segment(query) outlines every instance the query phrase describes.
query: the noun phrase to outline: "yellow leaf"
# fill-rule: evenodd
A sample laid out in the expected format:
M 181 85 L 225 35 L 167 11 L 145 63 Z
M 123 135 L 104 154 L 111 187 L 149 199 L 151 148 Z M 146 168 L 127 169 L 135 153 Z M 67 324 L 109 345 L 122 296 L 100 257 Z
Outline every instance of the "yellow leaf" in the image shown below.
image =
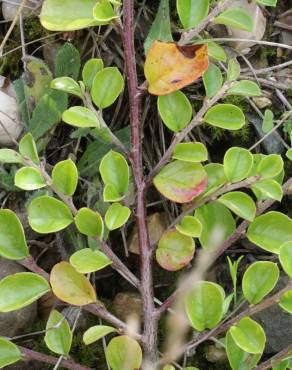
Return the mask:
M 51 272 L 50 281 L 52 288 L 54 294 L 61 300 L 67 303 L 78 306 L 83 306 L 97 301 L 96 294 L 94 289 L 87 278 L 82 274 L 76 271 L 68 262 L 62 261 L 54 266 Z
M 155 41 L 152 46 L 147 55 L 144 68 L 144 73 L 149 85 L 148 89 L 151 94 L 156 95 L 166 95 L 178 90 L 192 83 L 201 77 L 208 68 L 208 50 L 207 45 L 201 45 L 179 46 L 175 43 L 171 43 Z

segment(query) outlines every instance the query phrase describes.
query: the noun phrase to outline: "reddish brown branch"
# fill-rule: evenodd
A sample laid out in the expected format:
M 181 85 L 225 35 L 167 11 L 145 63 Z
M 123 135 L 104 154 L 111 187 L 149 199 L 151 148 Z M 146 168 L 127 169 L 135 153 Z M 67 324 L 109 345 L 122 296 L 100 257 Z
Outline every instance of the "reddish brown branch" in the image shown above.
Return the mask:
M 254 370 L 264 370 L 269 369 L 278 365 L 289 356 L 292 356 L 292 344 L 290 345 L 275 355 L 255 368 Z

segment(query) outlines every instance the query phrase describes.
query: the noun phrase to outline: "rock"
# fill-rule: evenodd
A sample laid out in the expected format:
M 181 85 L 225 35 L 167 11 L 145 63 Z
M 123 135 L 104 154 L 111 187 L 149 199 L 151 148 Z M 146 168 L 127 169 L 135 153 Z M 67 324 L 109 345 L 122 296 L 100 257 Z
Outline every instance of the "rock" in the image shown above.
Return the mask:
M 283 311 L 277 304 L 253 316 L 263 327 L 266 333 L 267 341 L 265 349 L 265 353 L 268 354 L 276 353 L 280 351 L 292 343 L 292 316 L 287 312 Z M 276 288 L 273 292 L 273 294 L 277 291 L 283 288 L 287 285 L 288 281 L 288 277 L 283 274 L 280 278 Z
M 148 227 L 148 231 L 151 245 L 152 245 L 158 242 L 164 232 L 167 228 L 167 224 L 166 215 L 163 213 L 155 213 L 147 217 Z M 129 238 L 129 251 L 136 254 L 139 254 L 139 244 L 137 227 L 135 226 Z
M 266 26 L 266 19 L 260 7 L 254 2 L 247 0 L 235 0 L 230 6 L 230 8 L 241 8 L 246 11 L 250 14 L 253 20 L 254 24 L 254 28 L 253 32 L 249 32 L 231 27 L 227 27 L 228 33 L 230 38 L 235 38 L 257 40 L 261 40 L 265 34 Z M 235 42 L 231 42 L 230 45 L 237 50 L 242 51 L 249 51 L 248 49 L 252 47 L 255 43 L 254 42 L 239 41 Z
M 5 20 L 13 20 L 16 14 L 18 9 L 21 2 L 21 0 L 14 0 L 12 1 L 2 1 L 2 13 Z M 41 1 L 30 0 L 32 1 L 27 0 L 25 8 L 24 6 L 22 13 L 23 17 L 27 17 L 34 13 L 34 12 L 37 8 L 40 2 Z
M 205 356 L 208 361 L 212 363 L 218 363 L 227 362 L 227 358 L 226 351 L 223 346 L 215 345 L 210 345 L 206 348 L 205 352 Z
M 122 320 L 126 322 L 127 321 L 132 318 L 137 320 L 140 322 L 142 321 L 143 313 L 142 306 L 142 302 L 141 298 L 138 294 L 130 292 L 125 292 L 123 293 L 118 293 L 115 297 L 113 303 L 113 310 L 116 315 Z
M 261 97 L 254 97 L 253 100 L 255 104 L 256 104 L 259 109 L 263 109 L 268 107 L 272 105 L 272 101 L 268 98 L 264 96 L 259 96 Z
M 30 326 L 35 320 L 37 316 L 37 301 L 28 306 L 16 311 L 11 312 L 7 313 L 0 313 L 0 335 L 3 336 L 12 337 L 16 335 L 21 333 L 21 330 Z M 0 258 L 0 279 L 12 274 L 27 271 L 17 263 L 6 259 Z

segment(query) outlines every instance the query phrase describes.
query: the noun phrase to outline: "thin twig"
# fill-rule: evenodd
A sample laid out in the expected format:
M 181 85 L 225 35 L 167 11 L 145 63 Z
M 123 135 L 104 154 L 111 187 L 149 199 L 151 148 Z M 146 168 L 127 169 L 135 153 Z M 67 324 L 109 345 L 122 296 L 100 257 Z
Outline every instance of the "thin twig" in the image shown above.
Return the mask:
M 269 369 L 278 365 L 284 360 L 289 357 L 292 356 L 292 345 L 290 345 L 272 357 L 255 368 L 254 370 L 264 370 Z

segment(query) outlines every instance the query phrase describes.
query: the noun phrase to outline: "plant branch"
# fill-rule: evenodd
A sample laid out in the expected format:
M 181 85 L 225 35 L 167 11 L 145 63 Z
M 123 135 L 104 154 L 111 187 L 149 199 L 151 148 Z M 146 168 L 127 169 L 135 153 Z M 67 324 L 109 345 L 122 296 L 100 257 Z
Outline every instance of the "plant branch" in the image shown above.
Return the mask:
M 287 347 L 272 357 L 255 368 L 254 370 L 264 370 L 269 369 L 278 365 L 284 360 L 290 356 L 292 356 L 292 344 Z

